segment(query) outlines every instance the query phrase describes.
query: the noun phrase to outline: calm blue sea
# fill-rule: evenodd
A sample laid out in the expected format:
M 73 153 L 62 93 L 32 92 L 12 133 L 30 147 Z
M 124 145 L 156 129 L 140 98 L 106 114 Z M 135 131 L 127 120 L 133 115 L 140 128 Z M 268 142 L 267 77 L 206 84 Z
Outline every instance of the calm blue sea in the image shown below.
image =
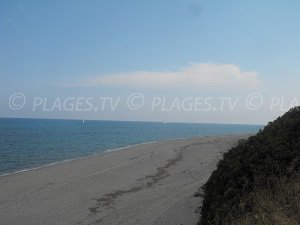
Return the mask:
M 69 120 L 24 119 L 14 119 L 0 118 L 0 175 L 37 167 L 69 159 L 77 158 L 118 148 L 141 143 L 170 139 L 183 138 L 199 136 L 250 133 L 256 132 L 263 127 L 255 125 L 229 125 L 207 124 L 167 123 L 133 122 L 99 121 L 91 121 Z

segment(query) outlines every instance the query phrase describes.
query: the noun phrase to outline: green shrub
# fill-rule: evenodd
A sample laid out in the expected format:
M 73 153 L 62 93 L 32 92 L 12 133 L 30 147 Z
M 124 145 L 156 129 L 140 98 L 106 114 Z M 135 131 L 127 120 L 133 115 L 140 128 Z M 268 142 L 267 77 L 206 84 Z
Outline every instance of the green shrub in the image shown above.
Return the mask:
M 240 141 L 238 145 L 225 153 L 223 159 L 218 163 L 217 168 L 212 174 L 208 181 L 204 186 L 204 198 L 201 213 L 200 225 L 217 225 L 232 224 L 232 221 L 236 221 L 245 215 L 253 214 L 256 205 L 255 198 L 250 198 L 254 192 L 261 190 L 273 193 L 279 190 L 277 188 L 278 178 L 286 180 L 293 179 L 299 173 L 300 157 L 300 108 L 297 107 L 292 109 L 287 113 L 273 122 L 269 123 L 263 130 L 259 131 L 257 135 L 251 137 L 246 141 Z

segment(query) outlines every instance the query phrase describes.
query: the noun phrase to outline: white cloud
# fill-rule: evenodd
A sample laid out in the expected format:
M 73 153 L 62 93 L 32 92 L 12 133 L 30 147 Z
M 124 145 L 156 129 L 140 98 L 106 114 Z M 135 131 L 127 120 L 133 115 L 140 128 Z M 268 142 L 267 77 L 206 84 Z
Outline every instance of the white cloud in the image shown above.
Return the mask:
M 177 88 L 185 89 L 187 88 L 191 89 L 198 88 L 218 88 L 247 87 L 251 88 L 258 87 L 261 83 L 255 71 L 241 71 L 238 66 L 231 64 L 205 64 L 201 63 L 199 64 L 192 64 L 189 66 L 182 68 L 177 71 L 168 72 L 152 71 L 137 71 L 133 72 L 112 74 L 90 77 L 86 77 L 80 80 L 75 86 L 99 86 L 118 87 L 141 88 L 154 89 Z

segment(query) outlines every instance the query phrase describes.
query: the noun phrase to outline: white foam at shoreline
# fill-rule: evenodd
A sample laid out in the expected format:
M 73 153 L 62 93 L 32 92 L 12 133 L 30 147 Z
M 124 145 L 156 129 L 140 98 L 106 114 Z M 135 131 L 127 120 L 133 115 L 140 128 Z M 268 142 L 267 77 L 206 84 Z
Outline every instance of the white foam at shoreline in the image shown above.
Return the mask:
M 172 139 L 168 139 L 155 141 L 151 141 L 137 144 L 134 144 L 126 146 L 113 149 L 109 149 L 105 150 L 102 152 L 92 154 L 85 156 L 80 157 L 78 158 L 68 159 L 51 163 L 36 167 L 32 168 L 24 169 L 9 173 L 1 174 L 0 173 L 0 177 L 4 177 L 18 174 L 36 170 L 45 168 L 70 162 L 88 158 L 101 155 L 106 153 L 113 152 L 130 148 L 142 145 L 151 144 L 168 141 L 173 141 L 187 139 L 199 138 L 204 137 L 209 137 L 207 136 L 195 136 L 193 137 L 178 138 Z M 227 135 L 223 135 L 221 136 L 225 136 Z M 213 135 L 209 135 L 212 136 L 213 138 Z M 230 135 L 232 134 L 227 134 Z

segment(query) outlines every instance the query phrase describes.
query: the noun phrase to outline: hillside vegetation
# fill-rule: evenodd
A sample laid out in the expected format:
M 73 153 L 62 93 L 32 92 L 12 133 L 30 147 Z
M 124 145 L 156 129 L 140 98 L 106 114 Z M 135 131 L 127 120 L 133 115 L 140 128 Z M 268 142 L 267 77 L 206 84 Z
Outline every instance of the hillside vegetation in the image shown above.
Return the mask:
M 204 197 L 199 225 L 289 225 L 300 224 L 300 175 L 299 171 L 300 165 L 300 106 L 292 109 L 284 115 L 268 125 L 256 135 L 246 140 L 241 140 L 239 144 L 224 155 L 223 159 L 218 164 L 217 168 L 212 174 L 209 180 L 204 186 Z

